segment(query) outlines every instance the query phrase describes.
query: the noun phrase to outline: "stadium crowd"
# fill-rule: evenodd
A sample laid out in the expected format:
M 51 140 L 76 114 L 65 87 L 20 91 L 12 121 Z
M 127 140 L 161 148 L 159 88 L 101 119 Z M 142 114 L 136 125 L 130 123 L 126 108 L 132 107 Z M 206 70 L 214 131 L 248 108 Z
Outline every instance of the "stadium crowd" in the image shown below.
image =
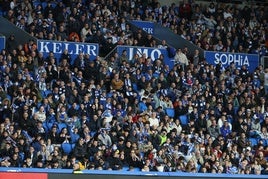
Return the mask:
M 268 86 L 268 70 L 259 65 L 254 72 L 249 72 L 245 66 L 238 70 L 234 63 L 227 67 L 209 65 L 198 53 L 191 55 L 184 49 L 178 49 L 174 59 L 178 62 L 170 70 L 161 56 L 155 62 L 149 57 L 136 55 L 129 62 L 125 53 L 115 54 L 107 59 L 98 58 L 90 60 L 87 54 L 79 54 L 72 64 L 68 50 L 64 52 L 60 59 L 55 59 L 52 51 L 46 59 L 37 49 L 35 42 L 31 40 L 25 44 L 17 44 L 15 35 L 11 35 L 4 50 L 0 53 L 1 71 L 1 82 L 0 93 L 1 101 L 0 120 L 1 166 L 10 167 L 62 168 L 110 170 L 121 170 L 125 168 L 129 170 L 175 172 L 189 172 L 243 174 L 268 174 L 268 106 L 267 102 Z M 233 52 L 256 53 L 262 56 L 267 54 L 266 46 L 267 20 L 267 7 L 244 7 L 232 6 L 221 3 L 211 3 L 207 8 L 193 2 L 182 1 L 180 5 L 162 6 L 156 1 L 114 1 L 96 0 L 90 1 L 72 0 L 32 2 L 28 0 L 14 1 L 3 1 L 2 7 L 5 17 L 18 27 L 41 39 L 96 43 L 100 43 L 100 56 L 105 56 L 117 45 L 130 45 L 166 48 L 166 42 L 159 44 L 149 35 L 145 38 L 140 31 L 132 32 L 126 19 L 146 20 L 153 21 L 170 28 L 181 36 L 206 50 Z

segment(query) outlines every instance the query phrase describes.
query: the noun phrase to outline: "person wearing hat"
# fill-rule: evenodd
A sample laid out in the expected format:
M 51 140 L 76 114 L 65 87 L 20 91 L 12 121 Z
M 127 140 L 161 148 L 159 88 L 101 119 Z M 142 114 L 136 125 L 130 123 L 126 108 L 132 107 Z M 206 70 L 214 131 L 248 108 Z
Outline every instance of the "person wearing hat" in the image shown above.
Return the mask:
M 115 46 L 113 43 L 113 38 L 111 37 L 107 37 L 105 43 L 104 42 L 103 55 L 106 56 L 113 48 L 114 50 Z

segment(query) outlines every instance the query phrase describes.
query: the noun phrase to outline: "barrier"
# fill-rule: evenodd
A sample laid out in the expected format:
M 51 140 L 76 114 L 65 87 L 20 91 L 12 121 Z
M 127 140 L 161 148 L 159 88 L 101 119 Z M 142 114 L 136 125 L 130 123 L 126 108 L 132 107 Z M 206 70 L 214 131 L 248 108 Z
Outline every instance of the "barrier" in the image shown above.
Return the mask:
M 72 60 L 71 63 L 72 64 L 74 60 L 80 52 L 85 53 L 83 54 L 88 54 L 90 55 L 90 59 L 93 60 L 99 55 L 99 45 L 94 43 L 90 43 L 72 42 L 58 41 L 42 40 L 38 40 L 37 43 L 37 47 L 39 52 L 43 53 L 44 57 L 47 57 L 51 51 L 52 52 L 53 52 L 58 61 L 60 57 L 64 50 L 67 49 L 69 54 L 70 55 Z
M 120 56 L 125 49 L 127 52 L 127 56 L 129 61 L 131 61 L 136 53 L 137 54 L 140 56 L 142 56 L 144 53 L 146 56 L 147 57 L 151 57 L 152 61 L 158 59 L 161 54 L 164 56 L 164 60 L 165 64 L 169 66 L 170 69 L 172 69 L 174 65 L 174 58 L 169 58 L 167 49 L 163 48 L 153 48 L 149 47 L 131 46 L 124 46 L 118 45 L 117 47 L 117 51 Z
M 5 36 L 0 36 L 0 50 L 1 52 L 4 48 L 5 50 L 5 42 L 6 44 Z
M 202 173 L 197 173 L 175 172 L 155 172 L 127 171 L 121 170 L 117 171 L 111 170 L 84 170 L 80 173 L 73 174 L 73 169 L 49 169 L 27 168 L 16 168 L 0 167 L 0 179 L 5 179 L 26 178 L 25 175 L 27 178 L 50 179 L 76 179 L 78 174 L 80 179 L 101 179 L 105 177 L 107 179 L 154 179 L 156 176 L 160 179 L 182 179 L 186 178 L 191 179 L 214 179 L 223 178 L 234 179 L 232 178 L 239 179 L 266 179 L 268 175 L 253 175 L 231 174 L 224 174 Z
M 134 20 L 130 22 L 132 23 L 138 27 L 145 31 L 149 34 L 152 34 L 153 36 L 154 32 L 154 23 L 149 21 L 144 21 Z
M 232 62 L 237 66 L 235 67 L 240 68 L 244 65 L 247 66 L 248 70 L 251 72 L 253 72 L 259 64 L 259 55 L 255 54 L 236 53 L 220 52 L 208 51 L 206 51 L 204 52 L 206 61 L 210 64 L 216 65 L 220 62 L 222 63 L 223 67 L 228 67 Z

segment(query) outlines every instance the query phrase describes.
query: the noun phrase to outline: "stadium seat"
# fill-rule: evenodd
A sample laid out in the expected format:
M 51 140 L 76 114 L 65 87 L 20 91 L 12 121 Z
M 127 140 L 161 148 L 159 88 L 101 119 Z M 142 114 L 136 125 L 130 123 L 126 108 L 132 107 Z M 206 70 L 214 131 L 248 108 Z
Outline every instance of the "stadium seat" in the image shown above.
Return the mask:
M 60 133 L 60 132 L 63 128 L 67 128 L 67 124 L 63 123 L 59 123 L 58 126 L 58 133 Z
M 76 134 L 72 133 L 70 134 L 71 138 L 71 143 L 73 144 L 77 142 L 80 136 L 78 135 L 80 134 Z
M 53 93 L 52 92 L 51 90 L 43 90 L 45 91 L 41 91 L 41 94 L 42 98 L 46 98 L 48 95 L 49 94 Z
M 44 92 L 46 97 L 53 92 L 50 90 L 45 90 Z
M 157 73 L 153 73 L 153 77 L 158 78 L 159 76 L 159 74 Z
M 38 1 L 34 1 L 36 2 L 33 2 L 33 8 L 36 9 L 38 5 L 42 4 Z
M 264 147 L 267 147 L 268 145 L 268 139 L 263 139 L 262 138 Z
M 233 106 L 234 112 L 235 116 L 236 115 L 239 109 L 239 106 L 235 106 L 234 108 Z
M 132 83 L 133 90 L 137 92 L 138 90 L 137 84 L 136 83 Z
M 106 97 L 109 98 L 111 98 L 113 94 L 114 93 L 110 92 L 108 93 L 107 93 Z
M 54 123 L 50 122 L 46 122 L 46 126 L 49 132 L 50 130 L 51 132 L 52 127 Z
M 25 157 L 25 156 L 24 152 L 19 152 L 19 159 L 20 161 L 24 161 Z
M 51 5 L 53 9 L 57 6 L 57 3 L 55 2 L 51 2 Z
M 44 10 L 47 6 L 47 2 L 42 2 L 42 7 Z
M 179 118 L 181 122 L 181 125 L 187 125 L 188 123 L 188 116 L 186 115 L 180 115 Z
M 46 132 L 47 134 L 49 130 L 47 124 L 47 123 L 46 121 L 42 123 L 42 125 L 44 129 Z
M 254 138 L 249 138 L 250 145 L 253 147 L 257 145 L 258 143 L 258 139 Z
M 68 143 L 63 143 L 62 142 L 61 147 L 64 153 L 68 154 L 68 156 L 71 152 L 73 148 L 72 149 L 72 144 Z
M 167 115 L 172 118 L 174 118 L 175 114 L 175 112 L 174 108 L 166 108 L 166 110 L 165 110 Z
M 74 143 L 75 144 L 71 144 L 73 150 L 75 148 L 76 144 Z

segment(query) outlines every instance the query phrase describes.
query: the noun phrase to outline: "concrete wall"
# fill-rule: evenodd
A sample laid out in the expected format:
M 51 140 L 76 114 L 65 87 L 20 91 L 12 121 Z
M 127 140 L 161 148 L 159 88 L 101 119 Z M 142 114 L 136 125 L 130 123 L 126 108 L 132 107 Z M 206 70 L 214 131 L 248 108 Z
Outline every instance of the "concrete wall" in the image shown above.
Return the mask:
M 36 40 L 36 39 L 26 32 L 21 29 L 20 29 L 13 24 L 11 23 L 5 18 L 1 16 L 0 17 L 0 34 L 2 34 L 6 37 L 6 41 L 10 35 L 13 34 L 14 34 L 16 39 L 19 44 L 23 44 L 29 41 L 29 39 L 33 39 Z

